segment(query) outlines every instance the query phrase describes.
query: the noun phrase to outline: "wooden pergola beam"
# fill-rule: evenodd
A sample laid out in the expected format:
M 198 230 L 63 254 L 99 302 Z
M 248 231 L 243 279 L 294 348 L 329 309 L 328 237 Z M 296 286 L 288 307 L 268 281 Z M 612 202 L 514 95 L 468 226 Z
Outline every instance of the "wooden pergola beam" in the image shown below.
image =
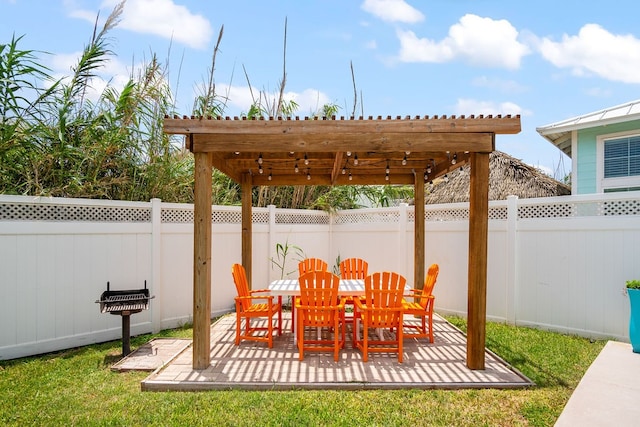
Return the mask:
M 480 370 L 485 368 L 486 313 L 488 230 L 488 202 L 489 180 L 489 154 L 481 153 L 472 153 L 470 173 L 469 226 L 468 290 L 467 329 L 467 366 L 471 369 Z
M 210 335 L 211 301 L 211 276 L 212 222 L 211 218 L 212 212 L 212 174 L 211 155 L 207 153 L 195 153 L 194 220 L 194 276 L 193 305 L 194 309 L 193 318 L 193 369 L 206 369 L 210 363 Z
M 245 270 L 250 290 L 252 285 L 252 185 L 251 175 L 243 173 L 241 183 L 242 224 L 242 252 L 241 250 L 242 264 Z
M 397 133 L 386 132 L 369 134 L 357 133 L 315 134 L 301 134 L 287 133 L 279 135 L 256 133 L 249 134 L 245 133 L 237 134 L 215 133 L 193 134 L 192 152 L 254 152 L 259 151 L 264 153 L 275 152 L 304 152 L 308 153 L 321 152 L 371 151 L 375 152 L 404 151 L 419 152 L 423 151 L 440 152 L 492 152 L 494 148 L 492 133 L 446 133 L 416 132 L 412 134 L 403 132 Z
M 423 289 L 424 281 L 426 271 L 425 264 L 425 190 L 424 179 L 422 175 L 416 173 L 414 177 L 414 265 L 414 288 Z
M 322 134 L 330 137 L 352 133 L 374 135 L 378 133 L 392 132 L 412 134 L 425 133 L 481 133 L 516 134 L 520 132 L 520 116 L 508 116 L 451 117 L 415 118 L 378 120 L 368 119 L 349 120 L 345 119 L 311 120 L 289 119 L 247 120 L 212 118 L 165 118 L 163 130 L 169 134 L 223 134 L 236 135 L 243 134 L 247 135 L 256 134 L 280 136 L 302 134 Z

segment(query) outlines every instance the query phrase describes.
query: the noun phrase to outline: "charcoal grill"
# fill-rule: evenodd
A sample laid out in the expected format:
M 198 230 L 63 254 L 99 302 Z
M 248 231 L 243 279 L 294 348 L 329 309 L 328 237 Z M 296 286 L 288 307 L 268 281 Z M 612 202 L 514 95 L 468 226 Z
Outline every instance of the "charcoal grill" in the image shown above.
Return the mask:
M 122 357 L 126 356 L 131 352 L 130 347 L 130 315 L 149 309 L 149 301 L 155 296 L 150 296 L 146 281 L 145 280 L 143 289 L 115 290 L 110 290 L 110 283 L 107 281 L 107 290 L 101 294 L 100 299 L 96 301 L 100 306 L 101 313 L 108 313 L 114 315 L 120 315 L 122 318 Z

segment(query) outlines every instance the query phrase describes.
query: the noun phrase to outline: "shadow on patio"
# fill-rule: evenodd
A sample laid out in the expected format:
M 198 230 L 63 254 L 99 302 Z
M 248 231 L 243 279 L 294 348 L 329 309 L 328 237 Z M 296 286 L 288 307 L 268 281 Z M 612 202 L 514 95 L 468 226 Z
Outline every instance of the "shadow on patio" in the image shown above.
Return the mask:
M 192 391 L 230 389 L 269 390 L 302 389 L 395 389 L 408 388 L 431 389 L 484 388 L 522 388 L 534 385 L 531 381 L 496 355 L 486 349 L 485 370 L 471 370 L 466 367 L 466 337 L 462 332 L 440 317 L 434 316 L 435 343 L 429 344 L 426 340 L 404 339 L 404 363 L 398 363 L 396 354 L 371 354 L 367 363 L 363 363 L 361 353 L 353 349 L 349 337 L 338 362 L 334 362 L 332 353 L 306 353 L 303 361 L 299 361 L 299 354 L 294 342 L 289 313 L 283 313 L 283 335 L 275 337 L 273 349 L 269 349 L 265 344 L 243 341 L 239 346 L 235 346 L 235 314 L 224 316 L 211 325 L 211 365 L 205 370 L 195 372 L 192 368 L 192 346 L 188 347 L 141 382 L 142 391 Z

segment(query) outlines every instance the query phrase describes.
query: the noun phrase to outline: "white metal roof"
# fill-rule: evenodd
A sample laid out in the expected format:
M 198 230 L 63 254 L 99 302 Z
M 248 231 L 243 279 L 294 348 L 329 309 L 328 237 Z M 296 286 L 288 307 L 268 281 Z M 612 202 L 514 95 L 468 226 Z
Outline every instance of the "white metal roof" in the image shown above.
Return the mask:
M 546 139 L 555 145 L 571 158 L 571 131 L 596 127 L 610 124 L 621 123 L 640 119 L 640 100 L 636 100 L 627 103 L 611 107 L 558 122 L 536 128 L 537 132 Z

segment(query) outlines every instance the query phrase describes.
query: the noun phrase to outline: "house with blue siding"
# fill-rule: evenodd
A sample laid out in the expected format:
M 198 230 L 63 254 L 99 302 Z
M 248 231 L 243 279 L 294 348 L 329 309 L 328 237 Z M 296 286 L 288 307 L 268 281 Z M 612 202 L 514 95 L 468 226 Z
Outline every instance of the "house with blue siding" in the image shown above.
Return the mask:
M 640 191 L 640 99 L 630 102 L 536 128 L 537 132 L 569 156 L 572 160 L 572 194 L 606 193 L 624 191 Z

